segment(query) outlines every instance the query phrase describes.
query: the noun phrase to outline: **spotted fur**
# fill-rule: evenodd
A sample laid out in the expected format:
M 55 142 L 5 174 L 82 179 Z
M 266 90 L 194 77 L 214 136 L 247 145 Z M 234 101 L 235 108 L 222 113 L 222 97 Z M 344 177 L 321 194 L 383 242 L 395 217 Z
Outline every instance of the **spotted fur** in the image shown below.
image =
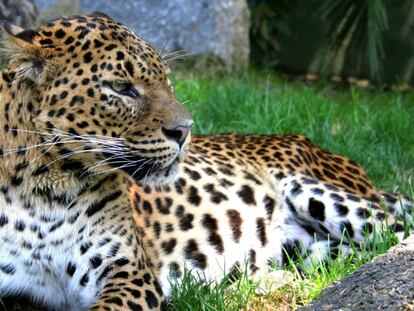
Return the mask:
M 283 264 L 289 251 L 311 252 L 310 258 L 324 259 L 329 251 L 345 252 L 338 245 L 338 240 L 361 242 L 364 232 L 371 232 L 387 220 L 394 231 L 401 231 L 401 225 L 395 217 L 409 201 L 376 189 L 360 166 L 346 158 L 321 150 L 302 136 L 256 136 L 224 135 L 195 138 L 184 162 L 192 121 L 188 113 L 177 101 L 170 88 L 166 66 L 151 48 L 128 29 L 102 14 L 58 19 L 36 30 L 24 30 L 5 23 L 4 47 L 10 59 L 9 66 L 0 76 L 0 277 L 0 295 L 24 294 L 52 308 L 63 310 L 160 310 L 165 294 L 170 294 L 170 280 L 180 280 L 186 267 L 216 280 L 235 271 L 247 261 L 248 272 L 257 276 L 265 272 L 269 258 Z M 382 196 L 385 200 L 387 214 L 380 207 Z M 132 202 L 134 222 L 131 218 L 129 194 Z M 138 182 L 129 187 L 130 175 Z M 119 88 L 119 80 L 129 86 Z
M 184 155 L 193 121 L 188 113 L 175 98 L 167 78 L 167 66 L 150 46 L 127 28 L 100 13 L 57 19 L 35 30 L 28 30 L 3 22 L 3 48 L 10 63 L 0 76 L 0 296 L 24 295 L 50 308 L 61 310 L 154 310 L 161 308 L 164 298 L 150 258 L 146 254 L 143 241 L 132 220 L 127 181 L 129 177 L 155 183 L 162 183 L 174 178 L 178 164 Z
M 153 187 L 140 183 L 132 187 L 131 198 L 135 221 L 143 235 L 146 250 L 153 262 L 156 274 L 165 293 L 171 294 L 171 282 L 180 282 L 186 268 L 194 275 L 205 275 L 208 281 L 221 279 L 237 270 L 246 271 L 252 275 L 261 276 L 266 272 L 270 258 L 282 265 L 299 253 L 306 258 L 305 263 L 342 256 L 354 250 L 348 246 L 351 240 L 357 245 L 384 225 L 388 225 L 401 239 L 403 227 L 396 217 L 405 209 L 412 208 L 412 203 L 406 198 L 384 192 L 375 188 L 361 166 L 348 158 L 322 150 L 302 135 L 251 135 L 223 134 L 214 136 L 194 136 L 187 158 L 180 166 L 177 182 L 159 187 Z

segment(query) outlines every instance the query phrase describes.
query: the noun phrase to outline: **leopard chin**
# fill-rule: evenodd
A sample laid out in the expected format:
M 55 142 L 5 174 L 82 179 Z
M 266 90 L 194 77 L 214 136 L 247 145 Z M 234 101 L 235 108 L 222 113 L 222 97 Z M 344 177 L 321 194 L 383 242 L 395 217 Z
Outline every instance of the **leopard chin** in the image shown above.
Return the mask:
M 178 158 L 166 167 L 155 170 L 155 168 L 151 173 L 151 170 L 145 175 L 143 177 L 141 173 L 141 179 L 137 179 L 137 176 L 133 177 L 136 181 L 142 183 L 140 184 L 149 185 L 160 186 L 168 184 L 175 181 L 178 176 L 180 162 Z
M 151 169 L 149 171 L 144 177 L 140 179 L 134 178 L 135 180 L 140 182 L 144 184 L 159 186 L 165 185 L 173 182 L 177 179 L 179 172 L 179 167 L 185 160 L 188 153 L 189 148 L 187 147 L 181 150 L 177 155 L 175 159 L 169 164 L 165 166 L 156 165 Z

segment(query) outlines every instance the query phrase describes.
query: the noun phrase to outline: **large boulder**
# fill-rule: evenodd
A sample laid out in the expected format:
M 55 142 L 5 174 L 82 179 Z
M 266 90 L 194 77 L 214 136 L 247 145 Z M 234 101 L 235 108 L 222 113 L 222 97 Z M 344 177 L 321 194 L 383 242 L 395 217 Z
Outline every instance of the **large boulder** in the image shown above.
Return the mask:
M 33 0 L 2 0 L 0 3 L 0 19 L 5 19 L 10 22 L 21 27 L 32 27 L 35 23 L 37 15 L 37 11 Z
M 0 21 L 5 20 L 13 24 L 17 25 L 21 27 L 28 28 L 35 26 L 37 18 L 37 10 L 33 0 L 0 0 Z M 2 69 L 6 66 L 7 62 L 3 53 L 0 53 L 0 69 Z
M 103 12 L 133 29 L 144 39 L 149 42 L 158 50 L 162 49 L 162 53 L 180 51 L 180 54 L 173 54 L 166 58 L 173 58 L 183 54 L 200 55 L 210 55 L 218 57 L 230 68 L 243 66 L 247 64 L 249 56 L 249 12 L 246 0 L 202 0 L 198 1 L 186 0 L 119 0 L 115 1 L 101 0 L 35 0 L 41 12 L 46 12 L 48 18 L 63 14 L 71 14 L 76 10 L 86 13 L 97 11 Z
M 323 291 L 321 295 L 309 305 L 298 310 L 303 311 L 309 311 L 313 310 L 324 311 L 330 311 L 339 310 L 343 311 L 364 310 L 414 310 L 414 234 L 399 245 L 392 248 L 385 254 L 376 258 L 371 262 L 361 267 L 352 274 L 337 282 Z

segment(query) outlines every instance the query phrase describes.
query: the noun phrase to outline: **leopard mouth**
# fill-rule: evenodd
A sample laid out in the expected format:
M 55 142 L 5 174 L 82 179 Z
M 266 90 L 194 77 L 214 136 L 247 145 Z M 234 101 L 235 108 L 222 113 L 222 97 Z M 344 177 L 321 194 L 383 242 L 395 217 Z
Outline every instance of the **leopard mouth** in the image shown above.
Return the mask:
M 148 158 L 139 156 L 123 155 L 115 155 L 111 153 L 103 153 L 103 155 L 107 160 L 108 165 L 112 167 L 123 171 L 126 173 L 136 181 L 139 182 L 144 180 L 149 181 L 152 183 L 163 183 L 162 180 L 171 178 L 170 174 L 171 175 L 175 175 L 177 168 L 178 164 L 180 161 L 178 156 L 170 163 L 166 165 L 162 165 L 161 163 L 157 163 L 157 158 Z

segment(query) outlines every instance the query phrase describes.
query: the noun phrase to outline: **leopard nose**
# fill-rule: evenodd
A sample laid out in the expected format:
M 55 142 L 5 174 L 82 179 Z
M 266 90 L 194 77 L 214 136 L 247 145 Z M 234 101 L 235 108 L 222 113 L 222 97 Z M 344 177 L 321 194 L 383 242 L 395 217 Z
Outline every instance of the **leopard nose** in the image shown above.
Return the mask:
M 163 133 L 167 138 L 172 140 L 178 143 L 179 146 L 181 147 L 190 133 L 192 128 L 193 128 L 193 123 L 189 125 L 179 125 L 175 127 L 170 129 L 165 127 L 162 127 L 162 131 Z

